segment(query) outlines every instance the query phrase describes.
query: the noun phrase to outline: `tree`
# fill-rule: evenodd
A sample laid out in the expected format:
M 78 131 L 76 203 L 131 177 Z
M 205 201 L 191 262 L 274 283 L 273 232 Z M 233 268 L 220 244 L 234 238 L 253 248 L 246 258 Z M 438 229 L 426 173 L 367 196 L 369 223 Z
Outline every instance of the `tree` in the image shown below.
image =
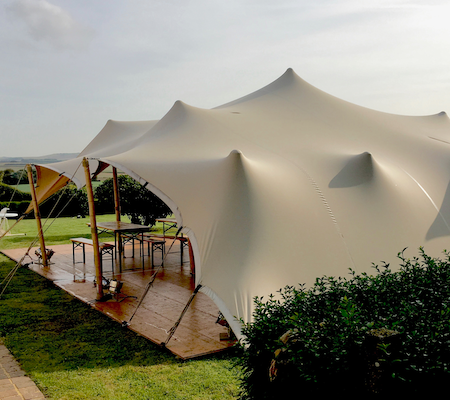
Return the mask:
M 120 175 L 118 178 L 121 210 L 121 214 L 129 217 L 132 223 L 137 223 L 145 225 L 154 225 L 156 218 L 165 217 L 171 213 L 170 208 L 165 203 L 149 190 L 145 188 L 138 182 L 126 175 Z M 102 182 L 95 190 L 96 204 L 96 212 L 100 214 L 114 211 L 114 203 L 113 182 L 112 177 Z
M 15 171 L 11 169 L 5 169 L 7 170 L 0 171 L 0 182 L 13 186 L 15 186 L 18 184 L 28 184 L 28 178 L 27 171 L 23 169 Z M 33 169 L 33 176 L 35 180 L 36 178 L 36 173 Z
M 75 184 L 69 184 L 61 189 L 40 205 L 40 209 L 41 215 L 46 217 L 49 216 L 55 217 L 56 216 L 79 216 L 77 215 L 86 216 L 89 212 L 86 188 L 78 189 Z
M 8 169 L 0 171 L 0 183 L 3 183 L 8 184 L 10 177 L 14 172 L 12 169 Z

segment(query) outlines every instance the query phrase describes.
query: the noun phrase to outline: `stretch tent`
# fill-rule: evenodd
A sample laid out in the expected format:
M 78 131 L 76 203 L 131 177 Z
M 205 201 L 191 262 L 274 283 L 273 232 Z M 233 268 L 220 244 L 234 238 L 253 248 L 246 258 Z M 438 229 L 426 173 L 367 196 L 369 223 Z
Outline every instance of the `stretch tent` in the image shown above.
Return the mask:
M 161 120 L 142 122 L 109 122 L 99 134 L 74 161 L 37 167 L 42 171 L 55 171 L 73 180 L 80 186 L 84 185 L 82 171 L 76 172 L 81 157 L 88 157 L 93 171 L 105 163 L 117 167 L 143 184 L 168 204 L 191 241 L 195 258 L 196 282 L 216 303 L 239 338 L 241 326 L 239 320 L 251 322 L 254 296 L 274 295 L 283 286 L 304 283 L 309 286 L 320 276 L 346 276 L 350 268 L 357 272 L 373 272 L 372 263 L 388 262 L 395 268 L 398 253 L 408 246 L 407 254 L 415 255 L 421 245 L 429 255 L 439 256 L 448 245 L 450 214 L 450 124 L 446 113 L 418 117 L 387 114 L 358 106 L 329 95 L 312 86 L 288 69 L 280 78 L 252 94 L 213 109 L 200 109 L 178 101 Z

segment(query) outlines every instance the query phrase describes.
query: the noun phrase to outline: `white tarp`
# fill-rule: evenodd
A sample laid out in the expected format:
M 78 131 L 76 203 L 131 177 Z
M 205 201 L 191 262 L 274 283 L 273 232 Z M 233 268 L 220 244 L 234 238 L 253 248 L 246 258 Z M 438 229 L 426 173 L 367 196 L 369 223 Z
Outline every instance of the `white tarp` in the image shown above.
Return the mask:
M 372 272 L 371 264 L 383 261 L 398 265 L 396 254 L 408 246 L 407 256 L 415 256 L 420 245 L 431 255 L 438 256 L 448 247 L 450 199 L 449 195 L 450 167 L 450 122 L 445 113 L 422 117 L 400 116 L 370 110 L 333 97 L 308 84 L 290 69 L 279 79 L 258 91 L 235 101 L 210 110 L 196 108 L 178 101 L 159 122 L 153 122 L 146 131 L 127 140 L 126 123 L 115 137 L 123 141 L 120 146 L 114 146 L 111 136 L 99 134 L 82 154 L 113 165 L 144 183 L 170 206 L 192 242 L 196 266 L 196 280 L 216 303 L 239 337 L 239 319 L 251 321 L 254 297 L 275 294 L 281 287 L 303 283 L 311 285 L 318 276 L 346 276 L 350 267 L 358 272 Z

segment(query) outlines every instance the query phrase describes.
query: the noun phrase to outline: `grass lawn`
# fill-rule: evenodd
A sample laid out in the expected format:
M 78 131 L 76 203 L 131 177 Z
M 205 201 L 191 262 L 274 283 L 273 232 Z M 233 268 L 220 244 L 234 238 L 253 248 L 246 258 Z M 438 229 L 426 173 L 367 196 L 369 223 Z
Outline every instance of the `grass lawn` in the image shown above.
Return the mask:
M 90 227 L 86 225 L 90 222 L 89 217 L 84 218 L 66 217 L 64 218 L 42 220 L 43 227 L 46 243 L 48 245 L 70 244 L 70 238 L 77 237 L 91 237 Z M 33 239 L 37 239 L 37 226 L 34 218 L 21 220 L 12 230 L 12 236 L 5 236 L 0 243 L 0 249 L 27 248 Z M 97 221 L 115 221 L 115 216 L 111 214 L 109 215 L 97 215 Z M 158 233 L 162 233 L 162 223 L 156 223 L 152 232 Z M 122 216 L 122 221 L 130 222 L 126 216 Z M 11 227 L 15 221 L 9 219 L 9 226 Z
M 229 354 L 182 362 L 152 343 L 117 323 L 56 287 L 49 281 L 25 268 L 20 268 L 0 300 L 0 338 L 18 360 L 24 369 L 50 399 L 70 400 L 75 399 L 133 400 L 150 399 L 236 399 L 238 395 L 239 378 L 237 369 L 233 368 L 234 354 Z M 90 235 L 90 229 L 86 225 L 89 219 L 61 218 L 53 223 L 46 233 L 46 241 L 49 246 L 68 242 L 69 237 Z M 27 247 L 36 233 L 35 220 L 23 220 L 14 231 L 28 235 L 6 237 L 0 243 L 1 249 Z M 0 283 L 16 263 L 0 254 Z M 98 216 L 103 220 L 113 220 L 114 216 Z

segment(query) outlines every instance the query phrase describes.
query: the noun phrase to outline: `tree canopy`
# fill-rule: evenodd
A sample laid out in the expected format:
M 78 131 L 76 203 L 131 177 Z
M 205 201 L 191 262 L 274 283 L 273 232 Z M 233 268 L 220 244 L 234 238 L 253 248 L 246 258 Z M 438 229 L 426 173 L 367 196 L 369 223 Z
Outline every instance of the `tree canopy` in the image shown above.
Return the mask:
M 121 210 L 122 215 L 127 215 L 133 223 L 137 223 L 145 225 L 154 225 L 156 218 L 165 217 L 171 213 L 170 208 L 160 199 L 150 191 L 145 188 L 138 182 L 126 175 L 120 175 L 118 178 Z M 113 180 L 111 178 L 102 182 L 95 190 L 96 204 L 96 211 L 100 213 L 114 212 L 114 203 Z
M 6 169 L 1 171 L 0 172 L 0 182 L 9 185 L 14 186 L 18 184 L 28 184 L 28 177 L 26 169 L 22 169 L 15 171 L 12 169 Z M 36 173 L 33 169 L 33 174 L 35 180 L 36 174 Z

